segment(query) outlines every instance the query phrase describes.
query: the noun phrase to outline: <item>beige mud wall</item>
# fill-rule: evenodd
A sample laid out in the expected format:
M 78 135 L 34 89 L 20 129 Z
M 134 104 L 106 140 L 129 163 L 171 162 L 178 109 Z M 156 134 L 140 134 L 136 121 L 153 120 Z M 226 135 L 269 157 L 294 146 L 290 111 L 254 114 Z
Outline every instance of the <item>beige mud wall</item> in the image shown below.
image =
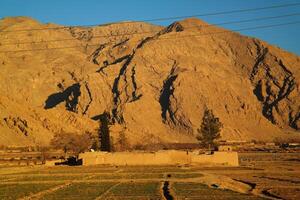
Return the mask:
M 238 153 L 236 152 L 214 152 L 214 154 L 212 155 L 206 155 L 204 154 L 198 155 L 194 153 L 191 157 L 192 160 L 191 161 L 192 164 L 216 164 L 234 166 L 239 166 L 238 157 Z
M 167 151 L 149 152 L 117 152 L 113 153 L 103 152 L 88 152 L 80 154 L 79 158 L 83 160 L 83 165 L 145 165 L 167 165 L 190 164 L 212 164 L 234 166 L 238 166 L 238 156 L 237 152 L 215 152 L 212 155 L 198 154 L 198 152 L 191 152 L 172 150 Z

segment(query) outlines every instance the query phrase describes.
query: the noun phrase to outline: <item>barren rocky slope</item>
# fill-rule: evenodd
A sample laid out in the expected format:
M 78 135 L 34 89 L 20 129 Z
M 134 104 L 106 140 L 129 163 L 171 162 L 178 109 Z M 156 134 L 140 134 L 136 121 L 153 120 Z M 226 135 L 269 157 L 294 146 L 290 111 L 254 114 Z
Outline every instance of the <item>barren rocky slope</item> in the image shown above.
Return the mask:
M 22 145 L 27 144 L 47 144 L 54 133 L 63 130 L 77 132 L 95 132 L 99 124 L 98 118 L 105 110 L 111 114 L 112 128 L 112 135 L 116 137 L 123 130 L 132 143 L 181 142 L 194 142 L 197 128 L 199 128 L 205 107 L 212 109 L 214 113 L 223 123 L 222 138 L 228 140 L 271 140 L 277 137 L 296 137 L 300 129 L 300 57 L 261 41 L 209 25 L 197 19 L 188 19 L 174 23 L 167 27 L 162 27 L 140 22 L 125 22 L 102 26 L 65 28 L 52 24 L 43 24 L 25 17 L 5 18 L 0 21 L 0 116 L 0 144 Z M 28 31 L 21 31 L 25 29 L 35 29 Z

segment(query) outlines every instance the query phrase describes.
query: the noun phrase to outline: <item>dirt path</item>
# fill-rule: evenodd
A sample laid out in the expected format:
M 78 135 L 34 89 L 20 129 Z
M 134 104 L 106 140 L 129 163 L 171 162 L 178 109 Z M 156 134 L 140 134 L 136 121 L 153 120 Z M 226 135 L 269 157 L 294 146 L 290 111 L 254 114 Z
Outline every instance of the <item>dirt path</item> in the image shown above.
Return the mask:
M 40 192 L 33 194 L 29 196 L 24 197 L 17 200 L 33 200 L 42 199 L 43 196 L 47 194 L 52 193 L 56 191 L 64 188 L 72 184 L 70 183 L 72 182 L 67 182 L 67 183 L 53 187 L 47 190 L 44 190 Z
M 103 200 L 101 199 L 105 200 L 107 197 L 110 191 L 122 183 L 120 182 L 119 182 L 115 184 L 109 188 L 101 195 L 94 200 Z

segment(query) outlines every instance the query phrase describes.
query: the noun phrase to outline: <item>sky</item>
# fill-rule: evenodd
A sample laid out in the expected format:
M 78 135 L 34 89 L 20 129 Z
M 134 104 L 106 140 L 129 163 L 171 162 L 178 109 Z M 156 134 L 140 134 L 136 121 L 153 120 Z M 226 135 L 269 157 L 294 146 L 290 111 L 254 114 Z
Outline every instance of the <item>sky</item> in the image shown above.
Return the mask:
M 11 16 L 28 16 L 38 20 L 44 23 L 50 22 L 62 25 L 82 25 L 99 24 L 122 21 L 140 21 L 159 18 L 164 18 L 182 16 L 191 16 L 203 14 L 245 9 L 287 4 L 299 3 L 299 5 L 288 7 L 264 10 L 258 10 L 250 12 L 236 13 L 212 16 L 201 16 L 199 18 L 209 23 L 219 23 L 252 19 L 257 18 L 280 16 L 284 15 L 297 14 L 293 16 L 266 20 L 260 20 L 244 23 L 225 25 L 221 25 L 228 29 L 234 30 L 253 27 L 277 24 L 284 24 L 292 22 L 300 22 L 300 0 L 0 0 L 0 18 Z M 296 54 L 300 56 L 300 23 L 283 26 L 274 27 L 263 29 L 259 29 L 239 31 L 242 34 L 258 38 Z M 156 21 L 152 21 L 151 23 L 162 25 L 168 25 L 177 20 Z

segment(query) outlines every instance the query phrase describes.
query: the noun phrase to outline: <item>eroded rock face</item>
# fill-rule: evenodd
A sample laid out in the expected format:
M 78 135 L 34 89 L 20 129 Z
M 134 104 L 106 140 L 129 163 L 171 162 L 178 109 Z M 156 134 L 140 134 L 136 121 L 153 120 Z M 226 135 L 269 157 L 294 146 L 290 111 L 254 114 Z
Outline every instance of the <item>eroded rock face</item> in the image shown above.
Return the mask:
M 0 114 L 8 120 L 0 124 L 7 137 L 21 124 L 27 129 L 22 121 L 28 114 L 27 108 L 47 117 L 30 122 L 30 126 L 41 125 L 45 131 L 45 143 L 54 132 L 65 126 L 77 127 L 76 131 L 80 132 L 96 130 L 99 123 L 96 118 L 106 111 L 111 114 L 111 120 L 114 124 L 111 128 L 113 136 L 123 130 L 132 143 L 177 142 L 195 142 L 195 134 L 200 125 L 205 106 L 210 108 L 223 124 L 222 137 L 228 140 L 271 140 L 276 137 L 288 137 L 297 135 L 300 127 L 300 89 L 299 85 L 300 73 L 300 61 L 299 57 L 267 44 L 259 40 L 243 36 L 205 23 L 197 19 L 188 19 L 174 23 L 165 28 L 144 23 L 132 22 L 87 28 L 60 28 L 56 25 L 44 25 L 28 18 L 11 18 L 0 21 L 0 29 L 5 31 L 32 28 L 54 28 L 41 31 L 21 32 L 3 32 L 0 36 L 0 51 L 11 51 L 6 53 L 0 53 L 0 92 L 18 103 L 12 103 L 2 100 Z M 54 122 L 57 118 L 48 113 L 55 112 L 64 118 L 72 116 L 72 120 L 61 124 Z M 25 107 L 17 111 L 13 108 L 15 104 Z M 82 120 L 86 122 L 88 127 L 77 125 Z M 34 51 L 22 51 L 22 50 L 42 49 Z M 9 119 L 20 119 L 15 123 Z M 32 127 L 29 132 L 36 132 Z M 33 41 L 41 41 L 32 45 Z M 42 42 L 47 40 L 52 42 Z
M 15 129 L 16 132 L 21 132 L 19 133 L 26 135 L 24 136 L 28 136 L 29 133 L 27 121 L 22 119 L 19 117 L 14 117 L 11 116 L 3 118 L 3 120 L 7 126 L 7 127 L 11 129 Z
M 299 110 L 300 106 L 299 99 L 299 87 L 297 87 L 297 83 L 295 75 L 291 72 L 281 58 L 269 52 L 268 48 L 263 46 L 256 43 L 257 47 L 257 52 L 258 56 L 252 71 L 250 80 L 255 87 L 254 92 L 258 99 L 258 100 L 262 102 L 263 107 L 262 112 L 265 117 L 273 123 L 283 128 L 289 126 L 297 130 L 300 130 L 299 123 L 299 119 L 300 115 Z

